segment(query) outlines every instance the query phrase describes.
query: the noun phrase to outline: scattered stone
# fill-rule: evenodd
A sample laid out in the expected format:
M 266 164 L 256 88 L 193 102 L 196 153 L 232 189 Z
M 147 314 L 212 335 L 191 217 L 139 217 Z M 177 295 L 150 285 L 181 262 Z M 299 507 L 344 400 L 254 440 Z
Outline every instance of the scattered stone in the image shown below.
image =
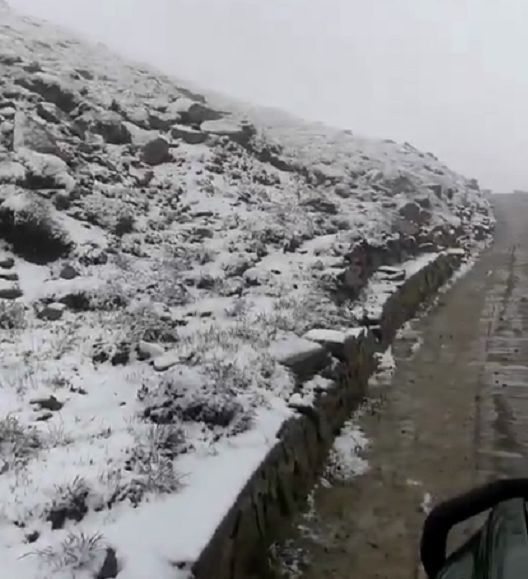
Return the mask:
M 171 158 L 169 145 L 168 141 L 161 137 L 159 137 L 149 142 L 143 147 L 142 154 L 142 161 L 147 164 L 153 166 L 161 164 L 170 160 Z
M 310 340 L 292 336 L 273 343 L 269 350 L 270 355 L 282 364 L 291 369 L 298 378 L 305 379 L 310 378 L 329 364 L 329 356 L 325 348 L 321 345 Z
M 0 268 L 6 269 L 10 269 L 14 266 L 15 262 L 13 257 L 1 252 L 0 253 Z
M 132 143 L 132 136 L 129 130 L 123 122 L 120 115 L 109 110 L 108 112 L 101 114 L 96 120 L 93 127 L 94 132 L 101 135 L 108 144 L 121 145 Z
M 27 534 L 26 534 L 25 538 L 27 543 L 32 543 L 36 542 L 39 538 L 40 537 L 40 533 L 36 530 Z
M 102 566 L 99 572 L 96 577 L 96 579 L 112 579 L 118 576 L 119 568 L 116 552 L 113 548 L 109 547 L 106 550 L 106 555 Z
M 175 139 L 179 139 L 184 141 L 185 143 L 193 145 L 201 144 L 205 142 L 207 138 L 207 133 L 203 132 L 204 131 L 194 129 L 190 127 L 182 125 L 174 125 L 171 129 L 171 136 Z
M 14 282 L 0 279 L 0 299 L 13 300 L 22 297 L 23 294 L 18 284 Z
M 404 269 L 388 266 L 380 266 L 377 271 L 382 277 L 384 279 L 392 281 L 404 281 L 406 277 L 406 273 Z
M 410 221 L 416 223 L 420 223 L 420 215 L 421 209 L 418 204 L 413 202 L 409 202 L 404 205 L 399 209 L 399 213 L 405 220 Z
M 254 267 L 249 269 L 244 272 L 243 277 L 244 281 L 248 287 L 254 287 L 264 285 L 269 281 L 270 277 L 269 272 Z
M 15 117 L 14 138 L 13 146 L 15 151 L 19 151 L 22 148 L 29 149 L 36 152 L 46 154 L 57 155 L 60 151 L 56 139 L 47 128 L 44 122 L 36 118 L 32 118 L 23 113 L 19 112 Z
M 163 371 L 167 370 L 178 363 L 180 360 L 180 352 L 177 350 L 171 350 L 158 357 L 153 360 L 153 366 L 155 370 L 159 371 Z
M 60 402 L 55 396 L 51 395 L 50 394 L 49 398 L 45 398 L 30 400 L 31 404 L 38 406 L 38 408 L 44 410 L 48 410 L 54 412 L 61 410 L 65 403 Z
M 20 184 L 25 182 L 26 176 L 26 170 L 24 166 L 20 163 L 12 161 L 2 161 L 0 164 L 0 184 Z
M 37 114 L 44 120 L 50 123 L 57 124 L 61 122 L 61 117 L 60 112 L 58 108 L 55 104 L 46 102 L 40 102 L 37 106 Z
M 118 344 L 116 351 L 112 356 L 111 361 L 112 366 L 125 365 L 129 362 L 130 358 L 130 345 L 126 342 L 122 342 Z
M 17 273 L 15 271 L 9 270 L 0 269 L 0 280 L 14 281 L 18 281 L 19 277 Z
M 165 351 L 163 347 L 157 344 L 149 342 L 143 340 L 138 343 L 137 350 L 139 360 L 145 360 L 153 358 L 158 358 L 162 356 Z
M 246 145 L 256 132 L 253 126 L 247 123 L 238 123 L 224 119 L 220 120 L 213 120 L 202 123 L 201 130 L 206 134 L 220 137 L 224 136 L 241 145 Z
M 186 98 L 181 98 L 176 101 L 175 108 L 180 115 L 181 121 L 184 124 L 195 125 L 199 125 L 207 121 L 210 121 L 222 119 L 224 115 L 221 113 L 212 109 L 201 103 L 194 102 L 190 99 Z
M 42 308 L 38 313 L 38 317 L 43 320 L 56 321 L 61 319 L 63 315 L 66 310 L 66 305 L 62 303 L 50 303 Z
M 47 73 L 38 72 L 34 74 L 21 77 L 14 81 L 25 88 L 42 96 L 45 100 L 54 104 L 61 110 L 66 113 L 72 112 L 79 105 L 79 98 L 77 94 L 73 92 L 70 88 L 65 86 L 59 79 Z
M 35 419 L 36 421 L 43 422 L 50 420 L 53 416 L 53 413 L 51 412 L 45 412 L 43 413 L 38 415 Z
M 79 272 L 73 265 L 69 264 L 64 264 L 59 274 L 62 279 L 69 280 L 71 280 L 79 276 L 80 274 Z

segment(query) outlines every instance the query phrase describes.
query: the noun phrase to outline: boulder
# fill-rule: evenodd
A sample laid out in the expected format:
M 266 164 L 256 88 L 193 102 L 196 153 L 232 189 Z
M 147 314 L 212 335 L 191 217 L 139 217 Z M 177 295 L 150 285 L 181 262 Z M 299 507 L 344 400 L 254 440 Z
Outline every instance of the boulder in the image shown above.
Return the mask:
M 119 114 L 111 111 L 109 111 L 99 115 L 96 119 L 93 125 L 93 131 L 102 136 L 107 143 L 117 145 L 122 145 L 132 143 L 132 135 Z
M 62 82 L 61 80 L 49 74 L 41 72 L 17 78 L 15 82 L 27 89 L 42 96 L 45 100 L 54 104 L 62 111 L 66 113 L 72 112 L 78 105 L 80 101 L 79 96 Z
M 241 145 L 246 145 L 254 134 L 255 130 L 253 126 L 247 123 L 238 123 L 235 121 L 225 119 L 214 120 L 203 122 L 201 125 L 201 129 L 204 133 L 220 137 L 224 136 Z
M 26 171 L 24 181 L 20 184 L 29 189 L 63 189 L 72 190 L 75 186 L 75 179 L 70 175 L 68 165 L 61 159 L 54 155 L 41 153 L 24 148 L 18 151 L 17 158 L 24 166 Z
M 187 98 L 180 98 L 172 106 L 172 110 L 178 112 L 182 123 L 192 125 L 199 125 L 207 121 L 212 121 L 222 119 L 224 115 L 221 113 L 212 109 L 201 103 L 195 102 Z
M 0 251 L 0 268 L 5 269 L 9 269 L 13 267 L 15 262 L 13 257 L 5 253 Z
M 165 371 L 179 363 L 181 356 L 181 352 L 175 349 L 167 352 L 157 357 L 153 361 L 153 366 L 155 370 L 160 371 Z
M 0 280 L 12 281 L 14 282 L 18 281 L 19 277 L 15 270 L 4 269 L 0 268 Z
M 0 299 L 12 300 L 16 299 L 22 296 L 23 294 L 18 284 L 15 282 L 0 279 Z
M 0 298 L 6 300 L 15 300 L 18 298 L 22 297 L 22 291 L 19 285 L 15 282 L 0 279 Z
M 194 145 L 203 143 L 207 138 L 207 133 L 203 132 L 204 131 L 194 129 L 190 127 L 182 125 L 174 125 L 171 129 L 171 136 L 175 139 L 183 140 L 185 143 Z
M 159 358 L 163 355 L 165 351 L 163 347 L 157 344 L 141 340 L 137 346 L 137 352 L 139 360 L 145 360 L 153 358 Z
M 47 128 L 44 121 L 38 121 L 23 113 L 17 113 L 15 118 L 14 137 L 14 141 L 13 145 L 15 152 L 21 148 L 25 148 L 40 153 L 56 155 L 60 152 L 56 139 Z
M 323 369 L 329 364 L 330 358 L 327 351 L 322 345 L 312 341 L 295 336 L 291 336 L 280 340 L 271 345 L 269 351 L 270 355 L 280 363 L 287 367 L 301 380 L 305 380 L 310 378 Z
M 405 220 L 410 221 L 415 223 L 419 223 L 420 219 L 420 214 L 421 210 L 420 206 L 416 203 L 412 202 L 408 202 L 399 209 L 399 213 Z
M 78 270 L 73 266 L 70 264 L 65 264 L 62 268 L 60 272 L 60 278 L 67 280 L 71 280 L 79 276 L 80 274 Z
M 61 112 L 55 104 L 46 102 L 42 102 L 37 104 L 37 114 L 44 120 L 50 123 L 57 124 L 61 122 Z
M 161 164 L 170 160 L 171 158 L 169 145 L 168 141 L 161 137 L 159 137 L 148 142 L 142 149 L 142 161 L 147 164 L 153 166 Z
M 52 321 L 56 321 L 62 318 L 63 315 L 66 310 L 66 306 L 61 303 L 54 303 L 56 302 L 45 305 L 40 311 L 39 310 L 37 315 L 40 319 Z

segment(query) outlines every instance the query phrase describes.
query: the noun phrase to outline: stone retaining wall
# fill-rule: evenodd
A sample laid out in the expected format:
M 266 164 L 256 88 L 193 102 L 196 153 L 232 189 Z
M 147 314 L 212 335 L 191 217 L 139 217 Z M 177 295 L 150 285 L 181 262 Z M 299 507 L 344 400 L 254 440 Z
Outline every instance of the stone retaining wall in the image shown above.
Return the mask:
M 434 294 L 438 288 L 446 282 L 460 263 L 462 255 L 454 253 L 446 253 L 406 280 L 386 302 L 378 332 L 366 330 L 362 335 L 351 337 L 345 341 L 342 358 L 337 369 L 332 370 L 333 386 L 319 393 L 313 407 L 303 409 L 283 425 L 277 442 L 242 491 L 193 568 L 196 579 L 247 579 L 252 576 L 261 578 L 262 557 L 270 543 L 290 517 L 303 503 L 317 479 L 335 437 L 365 395 L 369 378 L 376 368 L 376 353 L 390 344 L 399 328 L 404 322 L 413 317 L 420 305 Z

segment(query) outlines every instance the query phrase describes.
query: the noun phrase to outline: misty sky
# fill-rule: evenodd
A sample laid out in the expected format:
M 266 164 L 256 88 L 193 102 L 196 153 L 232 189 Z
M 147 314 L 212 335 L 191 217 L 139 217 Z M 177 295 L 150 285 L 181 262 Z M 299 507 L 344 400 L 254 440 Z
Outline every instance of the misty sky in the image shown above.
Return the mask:
M 74 29 L 103 42 L 122 53 L 150 63 L 165 71 L 207 87 L 250 101 L 283 108 L 304 117 L 322 121 L 360 133 L 408 142 L 436 154 L 456 169 L 497 190 L 528 189 L 528 34 L 528 2 L 524 0 L 75 0 L 8 0 L 15 7 Z

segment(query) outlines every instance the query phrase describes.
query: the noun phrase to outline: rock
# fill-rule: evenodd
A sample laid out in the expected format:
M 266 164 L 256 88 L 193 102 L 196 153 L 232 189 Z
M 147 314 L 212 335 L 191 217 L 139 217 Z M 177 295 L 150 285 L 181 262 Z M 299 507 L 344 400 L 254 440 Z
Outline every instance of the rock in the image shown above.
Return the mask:
M 55 104 L 46 102 L 42 102 L 37 104 L 37 114 L 44 120 L 50 123 L 57 124 L 61 122 L 61 116 L 60 112 L 58 108 Z
M 18 284 L 15 282 L 0 279 L 0 298 L 2 299 L 13 300 L 21 297 L 23 294 Z
M 20 112 L 15 116 L 14 137 L 14 141 L 13 146 L 15 151 L 19 151 L 22 147 L 40 153 L 56 155 L 60 152 L 56 139 L 46 127 L 44 122 L 28 116 Z
M 323 197 L 313 197 L 303 202 L 302 201 L 302 205 L 311 209 L 318 212 L 331 215 L 338 215 L 338 208 L 336 204 L 329 200 Z
M 18 281 L 19 277 L 17 273 L 15 271 L 11 270 L 5 270 L 1 268 L 0 269 L 0 280 L 14 281 Z
M 95 121 L 93 128 L 94 132 L 102 136 L 106 142 L 110 144 L 121 145 L 132 143 L 132 136 L 129 130 L 123 122 L 120 115 L 111 111 L 101 114 Z
M 19 184 L 24 182 L 26 178 L 26 170 L 24 166 L 20 163 L 12 161 L 2 161 L 0 164 L 0 184 Z
M 125 365 L 129 362 L 130 358 L 130 345 L 126 342 L 122 342 L 118 344 L 116 351 L 113 355 L 110 361 L 113 366 L 121 365 Z
M 421 209 L 418 204 L 413 202 L 409 202 L 404 205 L 399 209 L 399 213 L 405 220 L 410 221 L 415 223 L 419 223 L 420 219 L 420 215 Z
M 291 369 L 297 377 L 303 380 L 307 379 L 313 376 L 328 365 L 330 360 L 329 356 L 325 348 L 321 345 L 310 340 L 303 339 L 296 336 L 292 336 L 278 341 L 270 346 L 269 352 L 272 357 L 285 366 Z
M 431 209 L 432 203 L 431 205 L 431 200 L 427 197 L 416 198 L 416 203 L 422 207 L 422 208 L 427 210 Z
M 71 208 L 71 198 L 69 194 L 63 191 L 58 191 L 53 195 L 52 202 L 56 209 L 61 210 L 65 210 Z
M 174 125 L 171 129 L 171 136 L 175 139 L 179 139 L 184 141 L 185 143 L 194 145 L 204 143 L 207 138 L 207 133 L 186 126 L 180 125 Z
M 442 198 L 443 188 L 441 184 L 431 184 L 427 186 L 438 198 Z
M 180 114 L 182 124 L 199 125 L 207 121 L 219 120 L 223 118 L 223 114 L 208 107 L 202 103 L 194 102 L 190 99 L 186 98 L 181 98 L 175 102 L 172 109 Z
M 92 246 L 87 248 L 80 252 L 79 258 L 79 262 L 85 266 L 98 265 L 105 265 L 108 261 L 108 256 L 107 252 L 103 249 L 96 246 Z
M 404 281 L 406 278 L 406 274 L 405 270 L 396 267 L 386 266 L 382 266 L 378 268 L 377 273 L 384 279 L 391 281 Z
M 113 548 L 109 547 L 106 550 L 105 558 L 102 566 L 95 579 L 112 579 L 117 577 L 119 572 L 118 560 L 117 559 L 116 552 Z
M 393 225 L 393 232 L 399 234 L 404 237 L 411 237 L 415 236 L 419 233 L 420 229 L 418 223 L 414 221 L 410 221 L 402 218 L 398 218 L 400 219 L 396 219 Z
M 159 358 L 163 355 L 165 351 L 163 347 L 157 344 L 148 342 L 143 340 L 138 343 L 137 350 L 139 360 L 145 360 L 153 358 Z
M 38 313 L 38 317 L 43 320 L 56 321 L 61 319 L 66 309 L 66 305 L 62 303 L 51 303 L 44 306 Z
M 14 266 L 15 262 L 13 257 L 2 252 L 0 252 L 0 268 L 6 269 L 10 269 Z
M 269 281 L 270 277 L 269 272 L 254 267 L 244 271 L 243 278 L 247 286 L 252 287 L 264 285 Z
M 79 104 L 79 96 L 68 87 L 64 85 L 62 81 L 52 75 L 40 72 L 20 77 L 14 81 L 25 88 L 42 96 L 45 100 L 54 104 L 61 110 L 66 113 L 72 112 Z
M 59 275 L 63 279 L 67 280 L 71 280 L 79 276 L 80 274 L 78 270 L 73 266 L 70 264 L 65 264 L 62 268 Z
M 150 141 L 143 147 L 142 154 L 142 161 L 147 164 L 153 166 L 161 164 L 170 160 L 171 159 L 170 154 L 169 143 L 163 137 L 159 137 Z
M 224 119 L 219 120 L 213 120 L 202 123 L 201 130 L 208 135 L 220 136 L 218 137 L 224 136 L 241 145 L 246 145 L 255 133 L 255 130 L 253 126 L 247 123 L 238 123 Z
M 172 125 L 179 120 L 179 114 L 174 115 L 157 112 L 150 112 L 148 115 L 148 123 L 151 129 L 161 131 L 169 131 Z
M 329 352 L 340 360 L 342 360 L 344 356 L 344 350 L 345 342 L 349 339 L 358 338 L 366 330 L 363 328 L 355 328 L 347 331 L 341 331 L 325 329 L 315 329 L 311 330 L 304 335 L 303 339 L 315 342 L 325 347 Z
M 46 154 L 23 148 L 19 150 L 17 157 L 26 168 L 25 181 L 20 184 L 29 189 L 61 189 L 72 190 L 75 186 L 75 179 L 70 175 L 68 165 L 60 158 L 52 154 Z
M 167 352 L 157 357 L 153 361 L 153 366 L 155 370 L 160 371 L 164 371 L 179 363 L 181 355 L 179 351 L 174 349 Z
M 52 395 L 47 398 L 43 398 L 30 400 L 30 404 L 38 406 L 39 409 L 47 410 L 55 412 L 61 410 L 65 403 L 60 402 L 55 396 Z

